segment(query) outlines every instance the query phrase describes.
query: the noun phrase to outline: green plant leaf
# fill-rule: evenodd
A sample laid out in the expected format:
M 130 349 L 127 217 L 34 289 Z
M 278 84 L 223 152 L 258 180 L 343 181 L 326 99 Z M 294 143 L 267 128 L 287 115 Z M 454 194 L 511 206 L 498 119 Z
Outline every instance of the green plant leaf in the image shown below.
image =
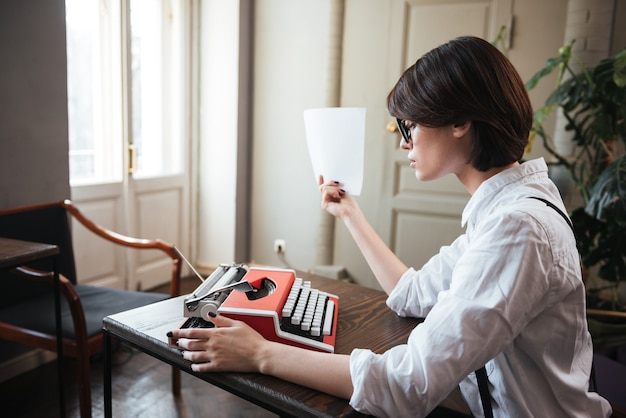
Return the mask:
M 542 78 L 558 70 L 557 84 L 540 109 L 533 114 L 533 134 L 540 137 L 546 150 L 553 159 L 552 164 L 563 167 L 585 203 L 572 211 L 571 215 L 582 263 L 587 267 L 596 267 L 599 277 L 614 283 L 616 288 L 626 276 L 626 155 L 624 151 L 626 144 L 626 49 L 613 56 L 606 58 L 591 69 L 581 64 L 579 72 L 575 73 L 570 65 L 570 60 L 580 61 L 572 54 L 572 43 L 560 48 L 558 56 L 547 60 L 546 65 L 525 84 L 528 90 L 534 88 Z M 572 143 L 576 145 L 572 154 L 560 155 L 558 148 L 551 143 L 543 125 L 547 117 L 560 107 L 565 120 L 565 130 Z
M 581 87 L 576 81 L 576 79 L 570 78 L 557 86 L 548 97 L 544 103 L 548 106 L 553 106 L 560 105 L 569 109 L 575 108 L 579 102 Z
M 619 282 L 626 277 L 626 227 L 616 229 L 611 227 L 611 230 L 606 233 L 603 237 L 604 239 L 598 244 L 602 245 L 603 251 L 602 251 L 600 267 L 598 271 L 598 276 L 608 281 L 615 282 Z
M 613 76 L 613 80 L 615 84 L 619 87 L 626 87 L 626 49 L 623 49 L 614 56 L 615 59 L 613 65 L 614 72 Z
M 606 221 L 612 218 L 626 220 L 626 156 L 622 156 L 607 167 L 602 173 L 590 191 L 590 198 L 588 203 L 585 208 L 585 212 L 589 215 L 599 220 Z
M 557 86 L 561 82 L 563 75 L 572 55 L 572 45 L 576 42 L 573 39 L 570 44 L 562 47 L 559 50 L 559 55 L 548 59 L 545 66 L 531 77 L 526 84 L 526 89 L 531 90 L 536 87 L 540 79 L 552 73 L 555 68 L 559 67 L 559 73 L 557 81 Z
M 536 130 L 543 130 L 543 122 L 559 107 L 556 105 L 545 105 L 535 111 L 533 117 Z

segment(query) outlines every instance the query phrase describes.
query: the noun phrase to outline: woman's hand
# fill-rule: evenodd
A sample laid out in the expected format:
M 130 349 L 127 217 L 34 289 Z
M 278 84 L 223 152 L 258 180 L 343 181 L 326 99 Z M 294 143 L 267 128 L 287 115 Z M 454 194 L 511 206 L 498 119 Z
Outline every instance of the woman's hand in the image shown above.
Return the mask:
M 349 367 L 349 355 L 340 355 L 310 350 L 266 340 L 246 323 L 219 315 L 211 319 L 216 328 L 198 328 L 176 329 L 171 331 L 171 336 L 178 339 L 178 346 L 183 349 L 183 358 L 192 362 L 191 368 L 195 372 L 257 372 L 270 375 L 304 386 L 349 399 L 353 391 Z
M 243 372 L 260 372 L 260 361 L 259 354 L 263 345 L 269 343 L 260 334 L 243 322 L 218 315 L 210 320 L 215 324 L 216 328 L 195 328 L 177 329 L 172 331 L 172 336 L 178 339 L 178 347 L 184 350 L 182 354 L 184 358 L 192 362 L 192 371 L 197 372 L 226 371 Z
M 342 189 L 340 183 L 333 181 L 324 184 L 324 179 L 321 175 L 318 181 L 320 193 L 322 194 L 322 208 L 331 214 L 343 220 L 374 274 L 384 290 L 389 294 L 396 285 L 402 275 L 408 268 L 388 247 L 368 222 L 354 199 Z
M 346 192 L 341 187 L 340 183 L 336 181 L 325 183 L 322 175 L 320 175 L 318 181 L 319 188 L 322 198 L 321 207 L 329 213 L 341 219 L 346 218 L 349 214 L 358 209 L 358 206 L 355 200 Z

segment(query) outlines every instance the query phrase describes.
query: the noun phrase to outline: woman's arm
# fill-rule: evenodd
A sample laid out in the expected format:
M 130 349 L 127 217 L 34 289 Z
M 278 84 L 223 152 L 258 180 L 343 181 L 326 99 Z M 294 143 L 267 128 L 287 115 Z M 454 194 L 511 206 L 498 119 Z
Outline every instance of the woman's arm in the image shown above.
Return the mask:
M 258 372 L 269 375 L 346 399 L 351 397 L 353 390 L 350 374 L 349 356 L 319 352 L 268 341 L 245 323 L 219 315 L 211 319 L 217 328 L 176 329 L 172 331 L 172 336 L 178 339 L 178 346 L 183 350 L 183 357 L 193 362 L 192 370 L 196 372 L 230 371 L 243 372 Z
M 322 197 L 322 208 L 331 214 L 343 220 L 345 224 L 383 289 L 389 294 L 397 284 L 401 276 L 408 268 L 389 248 L 367 221 L 355 200 L 341 188 L 339 183 L 335 182 L 324 183 L 324 179 L 320 175 L 319 186 Z

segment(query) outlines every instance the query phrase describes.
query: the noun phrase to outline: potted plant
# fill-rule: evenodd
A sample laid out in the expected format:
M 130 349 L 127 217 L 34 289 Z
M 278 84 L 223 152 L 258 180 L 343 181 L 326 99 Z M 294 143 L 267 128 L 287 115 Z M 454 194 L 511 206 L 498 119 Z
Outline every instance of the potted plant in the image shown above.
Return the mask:
M 603 60 L 593 68 L 587 68 L 572 52 L 574 41 L 559 49 L 559 55 L 546 61 L 546 66 L 536 73 L 525 85 L 529 91 L 544 77 L 558 70 L 556 86 L 541 108 L 535 112 L 531 140 L 539 137 L 550 156 L 548 166 L 559 167 L 566 173 L 571 185 L 579 194 L 580 205 L 572 209 L 570 214 L 574 226 L 588 293 L 588 307 L 614 311 L 626 311 L 621 285 L 626 279 L 626 49 Z M 555 146 L 553 140 L 544 128 L 545 119 L 559 109 L 566 121 L 565 130 L 574 145 L 572 152 L 559 151 Z

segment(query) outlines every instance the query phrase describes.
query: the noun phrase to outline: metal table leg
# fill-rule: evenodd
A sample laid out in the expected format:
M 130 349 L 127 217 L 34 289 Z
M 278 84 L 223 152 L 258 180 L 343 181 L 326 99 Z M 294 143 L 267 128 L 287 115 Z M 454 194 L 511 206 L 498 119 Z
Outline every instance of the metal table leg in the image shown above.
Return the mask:
M 63 368 L 63 338 L 62 327 L 61 310 L 60 287 L 60 280 L 56 262 L 56 257 L 53 257 L 54 285 L 55 312 L 57 344 L 57 366 L 58 386 L 60 409 L 60 417 L 66 417 L 65 402 L 65 392 Z
M 112 418 L 112 396 L 111 383 L 111 337 L 108 331 L 103 329 L 103 343 L 104 365 L 104 377 L 104 412 L 105 418 Z

